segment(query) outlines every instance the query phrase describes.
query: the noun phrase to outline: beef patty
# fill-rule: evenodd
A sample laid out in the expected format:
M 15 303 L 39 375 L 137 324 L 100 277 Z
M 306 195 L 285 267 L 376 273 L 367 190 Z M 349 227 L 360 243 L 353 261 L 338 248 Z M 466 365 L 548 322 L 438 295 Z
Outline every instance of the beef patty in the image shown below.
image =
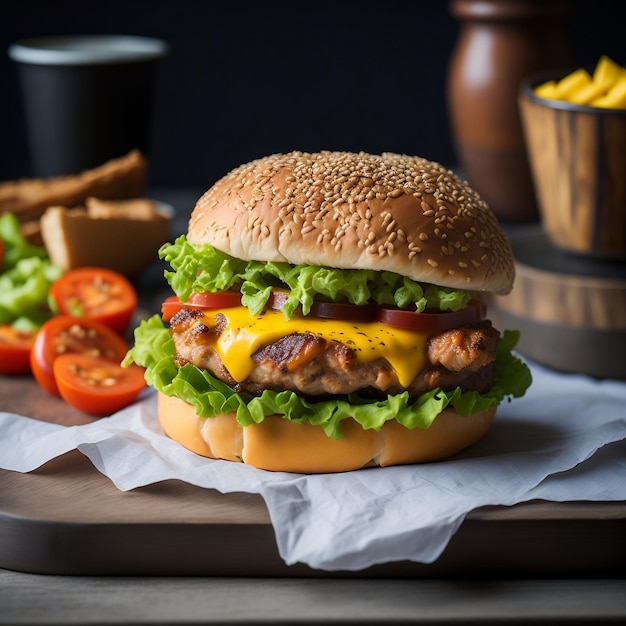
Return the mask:
M 408 390 L 411 397 L 415 397 L 430 389 L 439 388 L 449 390 L 459 387 L 464 391 L 473 390 L 484 393 L 493 386 L 493 365 L 499 333 L 487 319 L 475 325 L 434 333 L 427 342 L 427 364 L 406 389 L 402 386 L 391 364 L 383 358 L 365 362 L 359 361 L 353 349 L 341 342 L 328 340 L 309 333 L 293 333 L 261 348 L 252 355 L 255 365 L 249 376 L 244 381 L 236 381 L 230 374 L 212 344 L 223 330 L 224 318 L 218 314 L 215 326 L 207 326 L 200 311 L 183 309 L 170 320 L 170 332 L 176 345 L 176 362 L 179 367 L 188 362 L 208 371 L 238 392 L 246 391 L 258 395 L 266 389 L 277 390 L 291 390 L 306 397 L 318 397 L 358 393 L 371 397 L 383 397 Z

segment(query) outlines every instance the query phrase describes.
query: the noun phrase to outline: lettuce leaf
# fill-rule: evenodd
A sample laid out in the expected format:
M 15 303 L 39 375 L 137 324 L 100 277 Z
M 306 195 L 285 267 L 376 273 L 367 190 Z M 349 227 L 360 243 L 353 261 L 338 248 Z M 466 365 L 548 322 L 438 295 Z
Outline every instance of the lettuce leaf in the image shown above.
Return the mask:
M 304 315 L 308 314 L 313 300 L 317 295 L 334 301 L 363 305 L 373 300 L 379 304 L 392 305 L 404 308 L 414 305 L 417 312 L 432 309 L 448 311 L 457 311 L 466 307 L 472 296 L 467 291 L 419 283 L 397 273 L 352 269 L 347 270 L 307 265 L 294 265 L 275 262 L 243 261 L 230 256 L 209 245 L 194 245 L 188 242 L 185 235 L 181 235 L 174 243 L 163 244 L 158 255 L 169 263 L 173 271 L 165 271 L 165 277 L 174 292 L 182 301 L 186 301 L 192 292 L 215 292 L 236 289 L 242 292 L 242 303 L 254 315 L 263 309 L 273 288 L 284 288 L 290 292 L 282 310 L 287 318 L 291 317 L 296 308 L 301 307 Z
M 52 264 L 48 257 L 45 247 L 32 245 L 22 235 L 17 217 L 11 213 L 5 213 L 0 218 L 0 239 L 3 243 L 4 253 L 0 263 L 0 324 L 10 324 L 19 330 L 36 329 L 52 316 L 48 300 L 50 287 L 62 274 L 62 269 Z
M 322 428 L 330 438 L 339 438 L 341 420 L 351 417 L 365 429 L 380 429 L 386 421 L 395 419 L 408 428 L 428 428 L 439 413 L 448 406 L 454 407 L 458 413 L 464 416 L 496 407 L 507 397 L 521 397 L 531 383 L 531 373 L 525 364 L 511 353 L 519 338 L 518 331 L 505 331 L 498 344 L 495 368 L 496 384 L 489 393 L 463 392 L 458 388 L 451 391 L 436 389 L 423 395 L 410 405 L 407 393 L 392 395 L 383 400 L 371 401 L 354 394 L 341 398 L 312 403 L 289 391 L 276 392 L 266 390 L 260 396 L 240 395 L 207 372 L 187 363 L 179 369 L 174 362 L 174 342 L 159 316 L 155 315 L 141 323 L 135 330 L 135 343 L 123 361 L 123 366 L 134 362 L 146 368 L 146 382 L 166 395 L 178 397 L 195 406 L 199 416 L 207 418 L 227 412 L 236 412 L 239 423 L 243 426 L 261 422 L 267 415 L 284 414 L 285 418 L 297 422 L 309 422 Z
M 20 260 L 35 257 L 45 260 L 49 259 L 45 246 L 37 246 L 30 244 L 26 238 L 21 234 L 20 222 L 15 214 L 7 212 L 0 215 L 0 238 L 4 245 L 3 257 L 0 261 L 0 267 L 3 271 L 7 271 L 15 267 Z

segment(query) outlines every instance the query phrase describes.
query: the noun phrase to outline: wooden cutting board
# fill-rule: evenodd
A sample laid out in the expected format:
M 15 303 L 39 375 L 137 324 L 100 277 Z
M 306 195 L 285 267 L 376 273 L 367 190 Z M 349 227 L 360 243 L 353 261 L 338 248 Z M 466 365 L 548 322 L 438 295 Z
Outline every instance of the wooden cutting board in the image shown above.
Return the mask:
M 540 226 L 532 226 L 511 236 L 510 240 L 515 258 L 516 278 L 512 292 L 504 296 L 491 296 L 488 300 L 490 317 L 497 328 L 514 328 L 520 330 L 521 336 L 517 348 L 520 353 L 546 366 L 563 372 L 588 374 L 593 377 L 626 380 L 626 261 L 611 261 L 574 254 L 554 248 Z
M 532 502 L 509 507 L 486 507 L 470 513 L 442 556 L 433 564 L 403 562 L 378 565 L 361 572 L 322 572 L 301 564 L 287 566 L 279 555 L 268 511 L 260 495 L 241 493 L 225 494 L 176 481 L 166 481 L 127 492 L 121 492 L 78 451 L 72 451 L 27 474 L 0 470 L 0 568 L 37 573 L 95 575 L 200 575 L 223 576 L 388 577 L 511 576 L 515 577 L 552 576 L 610 576 L 626 572 L 626 503 L 571 503 Z M 77 411 L 40 389 L 30 377 L 0 377 L 0 410 L 23 414 L 34 418 L 66 425 L 85 424 L 95 419 Z

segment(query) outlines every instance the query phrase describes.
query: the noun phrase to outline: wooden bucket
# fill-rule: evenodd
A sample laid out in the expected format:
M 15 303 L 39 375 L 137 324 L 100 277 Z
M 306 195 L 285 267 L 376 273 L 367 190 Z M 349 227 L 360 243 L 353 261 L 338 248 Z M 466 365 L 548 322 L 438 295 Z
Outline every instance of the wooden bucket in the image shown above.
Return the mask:
M 604 258 L 626 259 L 626 110 L 601 108 L 575 105 L 566 102 L 536 97 L 533 87 L 546 81 L 566 75 L 566 71 L 559 75 L 537 75 L 526 80 L 521 88 L 518 100 L 533 179 L 543 226 L 548 237 L 555 246 L 573 252 Z

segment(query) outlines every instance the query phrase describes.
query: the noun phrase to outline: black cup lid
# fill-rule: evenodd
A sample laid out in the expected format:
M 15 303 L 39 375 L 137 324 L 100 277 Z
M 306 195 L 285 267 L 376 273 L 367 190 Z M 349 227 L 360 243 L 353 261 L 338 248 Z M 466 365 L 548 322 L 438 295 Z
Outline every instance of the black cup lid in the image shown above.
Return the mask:
M 169 48 L 167 43 L 159 39 L 138 36 L 116 35 L 78 35 L 74 36 L 46 37 L 23 40 L 12 44 L 8 50 L 8 54 L 11 59 L 20 63 L 44 65 L 86 65 L 133 62 L 155 60 L 167 55 Z

